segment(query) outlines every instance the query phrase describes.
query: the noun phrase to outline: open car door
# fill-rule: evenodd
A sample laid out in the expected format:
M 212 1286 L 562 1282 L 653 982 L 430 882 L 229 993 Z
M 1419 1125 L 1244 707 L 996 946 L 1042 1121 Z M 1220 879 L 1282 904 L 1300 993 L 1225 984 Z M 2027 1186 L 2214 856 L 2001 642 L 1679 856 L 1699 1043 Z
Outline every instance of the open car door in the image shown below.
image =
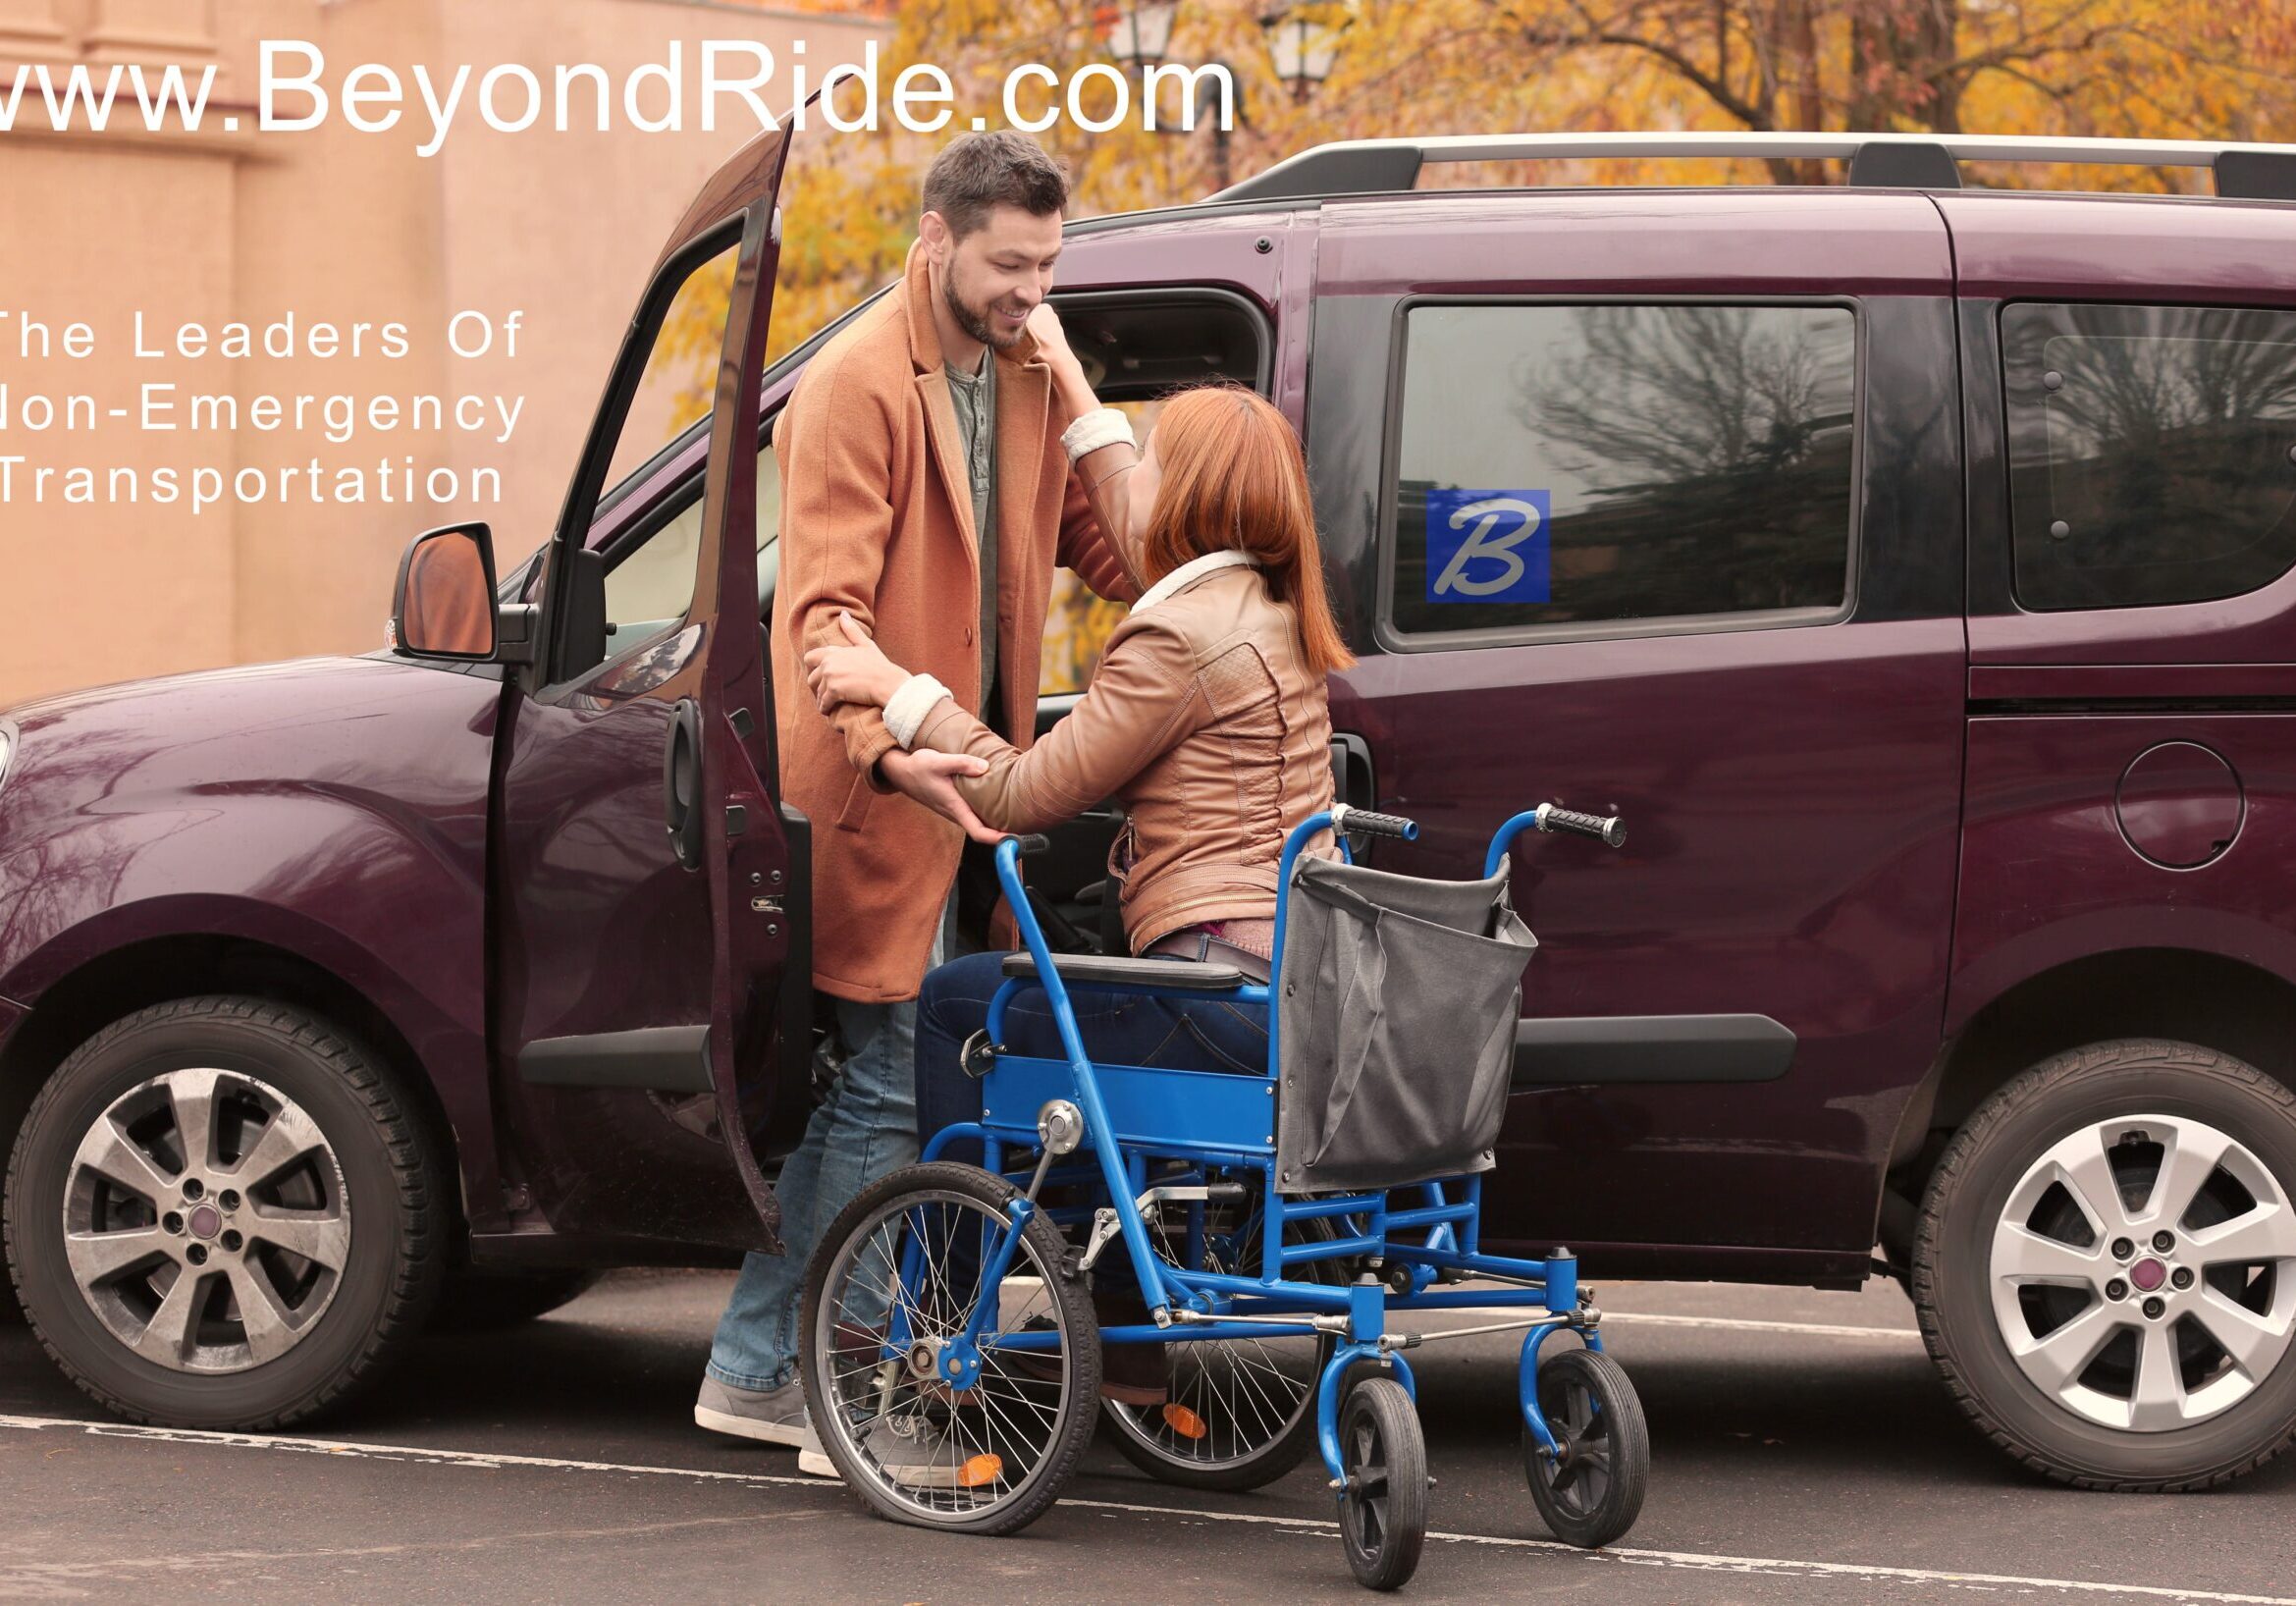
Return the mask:
M 755 540 L 761 378 L 781 232 L 776 197 L 787 150 L 787 129 L 763 134 L 711 179 L 669 236 L 627 333 L 546 560 L 534 657 L 506 693 L 496 799 L 495 1041 L 515 1225 L 599 1252 L 648 1258 L 644 1245 L 776 1249 L 777 1211 L 748 1136 L 772 1097 L 778 1027 L 805 1038 L 804 865 L 773 798 L 773 723 L 758 618 Z M 697 516 L 621 518 L 704 409 L 710 416 L 707 485 Z

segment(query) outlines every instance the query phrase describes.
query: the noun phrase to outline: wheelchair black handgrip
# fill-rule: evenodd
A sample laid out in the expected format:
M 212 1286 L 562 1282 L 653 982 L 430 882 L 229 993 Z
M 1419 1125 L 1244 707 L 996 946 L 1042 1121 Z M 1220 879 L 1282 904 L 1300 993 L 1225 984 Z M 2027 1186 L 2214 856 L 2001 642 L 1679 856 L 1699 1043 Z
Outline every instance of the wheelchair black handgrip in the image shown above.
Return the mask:
M 1360 833 L 1369 836 L 1413 840 L 1417 836 L 1418 827 L 1415 822 L 1404 817 L 1352 808 L 1346 810 L 1342 829 L 1349 833 Z
M 1613 847 L 1622 846 L 1627 837 L 1623 819 L 1615 816 L 1602 817 L 1547 805 L 1539 810 L 1538 827 L 1543 831 L 1580 834 L 1600 840 Z
M 1012 834 L 1007 838 L 1015 842 L 1017 855 L 1025 857 L 1048 851 L 1051 846 L 1049 837 L 1041 833 Z

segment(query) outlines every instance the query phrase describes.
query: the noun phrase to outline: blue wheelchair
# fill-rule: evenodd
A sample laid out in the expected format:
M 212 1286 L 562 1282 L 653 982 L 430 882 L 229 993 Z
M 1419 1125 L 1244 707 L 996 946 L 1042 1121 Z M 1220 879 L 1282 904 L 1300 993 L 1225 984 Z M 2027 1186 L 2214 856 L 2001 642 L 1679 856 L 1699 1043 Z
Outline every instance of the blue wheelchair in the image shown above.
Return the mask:
M 964 1060 L 984 1082 L 984 1117 L 929 1136 L 921 1161 L 872 1183 L 823 1233 L 806 1276 L 804 1373 L 812 1421 L 842 1477 L 881 1516 L 977 1534 L 1017 1531 L 1053 1504 L 1105 1415 L 1118 1449 L 1150 1474 L 1187 1488 L 1244 1490 L 1284 1475 L 1313 1446 L 1327 1471 L 1349 1565 L 1361 1584 L 1390 1590 L 1413 1576 L 1424 1541 L 1430 1482 L 1407 1352 L 1431 1342 L 1522 1328 L 1517 1378 L 1524 1472 L 1534 1505 L 1557 1537 L 1588 1548 L 1617 1540 L 1636 1519 L 1648 1479 L 1648 1431 L 1631 1382 L 1602 1347 L 1598 1315 L 1567 1249 L 1531 1260 L 1480 1250 L 1480 1199 L 1505 1100 L 1522 968 L 1535 944 L 1506 898 L 1511 844 L 1526 829 L 1623 842 L 1621 822 L 1545 806 L 1509 820 L 1490 841 L 1482 882 L 1427 882 L 1354 866 L 1349 837 L 1415 838 L 1413 821 L 1339 807 L 1302 822 L 1282 845 L 1271 980 L 1263 985 L 1228 964 L 1051 954 L 1022 887 L 1019 859 L 1041 838 L 1001 840 L 995 866 L 1024 939 Z M 1269 1006 L 1269 1063 L 1258 1075 L 1095 1063 L 1081 1037 L 1072 992 L 1168 993 Z M 1104 1346 L 1159 1345 L 1171 1387 L 1153 1406 L 1100 1400 Z M 1029 988 L 1044 993 L 1063 1057 L 1032 1057 L 1002 1048 L 1007 1005 Z M 1506 1319 L 1399 1332 L 1392 1315 L 1494 1310 Z M 1095 1286 L 1139 1314 L 1113 1324 L 1095 1313 Z M 939 1157 L 959 1140 L 981 1146 L 982 1166 Z M 1566 1329 L 1579 1342 L 1542 1355 L 1547 1339 Z M 1304 851 L 1328 830 L 1339 854 Z

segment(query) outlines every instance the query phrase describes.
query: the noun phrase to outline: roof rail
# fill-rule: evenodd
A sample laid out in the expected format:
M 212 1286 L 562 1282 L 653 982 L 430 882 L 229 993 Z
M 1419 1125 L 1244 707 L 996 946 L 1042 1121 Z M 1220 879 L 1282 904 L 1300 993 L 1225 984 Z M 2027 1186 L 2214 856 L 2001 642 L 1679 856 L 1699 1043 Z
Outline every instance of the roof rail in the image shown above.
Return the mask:
M 1722 133 L 1525 134 L 1338 141 L 1319 145 L 1293 156 L 1213 195 L 1214 200 L 1268 200 L 1409 191 L 1426 164 L 1499 160 L 1567 160 L 1625 157 L 1847 158 L 1853 187 L 1957 188 L 1963 160 L 2211 167 L 2218 197 L 2296 201 L 2296 145 L 2184 140 L 1870 133 Z

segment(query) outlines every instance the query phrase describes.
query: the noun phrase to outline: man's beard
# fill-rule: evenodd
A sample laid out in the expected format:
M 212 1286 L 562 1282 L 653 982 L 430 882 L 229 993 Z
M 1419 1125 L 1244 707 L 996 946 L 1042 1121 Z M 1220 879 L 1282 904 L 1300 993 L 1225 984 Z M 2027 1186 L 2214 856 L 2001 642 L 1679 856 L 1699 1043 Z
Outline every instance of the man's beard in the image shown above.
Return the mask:
M 963 298 L 953 256 L 942 285 L 944 301 L 952 316 L 967 337 L 999 350 L 1011 348 L 1018 344 L 1026 333 L 1025 328 L 1013 331 L 1009 336 L 1000 337 L 988 316 L 988 309 L 975 309 Z

